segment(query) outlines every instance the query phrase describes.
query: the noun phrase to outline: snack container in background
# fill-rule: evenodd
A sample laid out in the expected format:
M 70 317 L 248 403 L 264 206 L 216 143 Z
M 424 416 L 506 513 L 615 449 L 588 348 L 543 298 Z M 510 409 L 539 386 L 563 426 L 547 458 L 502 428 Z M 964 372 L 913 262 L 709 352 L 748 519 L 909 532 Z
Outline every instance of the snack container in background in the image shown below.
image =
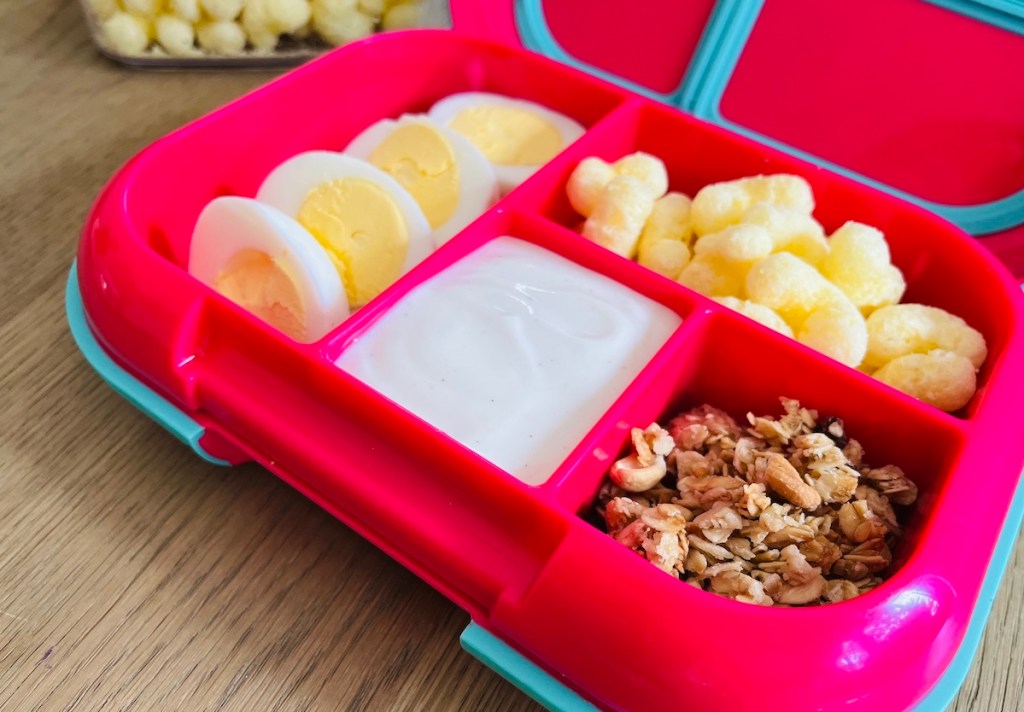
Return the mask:
M 82 11 L 94 44 L 103 55 L 126 66 L 157 69 L 280 67 L 301 64 L 337 46 L 383 32 L 414 28 L 448 28 L 451 24 L 448 0 L 273 0 L 281 9 L 276 16 L 263 9 L 266 0 L 81 0 Z
M 830 10 L 815 2 L 651 2 L 643 14 L 622 15 L 621 3 L 524 0 L 490 3 L 452 4 L 454 31 L 392 32 L 339 49 L 153 143 L 112 176 L 86 221 L 67 292 L 71 328 L 90 361 L 113 385 L 209 459 L 224 463 L 256 461 L 374 543 L 469 613 L 473 622 L 462 643 L 486 662 L 553 709 L 762 709 L 766 699 L 749 697 L 750 687 L 770 689 L 780 670 L 795 670 L 800 680 L 771 703 L 794 710 L 942 710 L 963 682 L 1024 512 L 1020 405 L 1024 396 L 1024 302 L 1017 279 L 983 246 L 986 229 L 1019 250 L 1018 184 L 988 146 L 950 152 L 951 171 L 973 169 L 982 185 L 964 186 L 889 165 L 882 149 L 850 168 L 826 139 L 827 126 L 795 137 L 767 85 L 759 43 L 795 53 L 784 16 L 838 54 L 837 28 L 847 27 L 856 40 L 889 14 L 925 34 L 1009 32 L 1021 46 L 1020 33 L 963 10 L 915 0 L 872 1 Z M 191 277 L 186 270 L 191 232 L 204 205 L 220 195 L 252 197 L 271 169 L 303 150 L 340 150 L 375 120 L 424 111 L 448 95 L 470 91 L 492 92 L 534 101 L 576 120 L 587 129 L 579 139 L 383 292 L 313 344 L 296 343 Z M 593 526 L 589 520 L 609 465 L 629 447 L 630 426 L 661 422 L 686 408 L 710 402 L 734 415 L 777 413 L 780 395 L 843 420 L 873 461 L 897 463 L 921 489 L 887 581 L 856 599 L 813 608 L 764 608 L 717 597 L 667 576 Z M 989 353 L 970 404 L 955 413 L 942 412 L 759 325 L 580 236 L 564 187 L 573 168 L 588 155 L 612 160 L 638 150 L 664 159 L 672 189 L 692 194 L 706 184 L 763 173 L 794 173 L 809 181 L 817 201 L 815 216 L 829 233 L 849 219 L 881 228 L 907 281 L 907 301 L 936 305 L 963 318 L 985 336 Z M 534 486 L 518 480 L 337 366 L 345 353 L 419 286 L 508 234 L 624 285 L 677 315 L 679 324 L 562 461 Z M 944 89 L 927 75 L 887 96 L 894 125 L 909 104 L 907 126 L 922 120 L 916 101 Z M 1024 117 L 1024 104 L 999 105 L 991 110 L 966 106 L 979 126 Z M 814 70 L 818 84 L 864 70 L 843 55 Z M 885 134 L 860 108 L 844 131 Z M 856 58 L 881 74 L 887 54 L 861 52 Z M 967 63 L 995 62 L 980 39 Z M 813 94 L 818 85 L 804 77 L 792 85 Z M 981 130 L 953 136 L 1002 136 Z M 171 201 L 162 188 L 181 186 Z

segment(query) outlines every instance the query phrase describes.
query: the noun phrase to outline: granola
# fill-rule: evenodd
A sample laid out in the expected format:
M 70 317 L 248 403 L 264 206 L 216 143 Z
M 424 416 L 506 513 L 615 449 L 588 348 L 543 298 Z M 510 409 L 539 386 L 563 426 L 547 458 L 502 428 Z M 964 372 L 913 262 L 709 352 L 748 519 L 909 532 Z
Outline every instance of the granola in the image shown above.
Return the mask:
M 862 445 L 847 434 L 842 420 L 836 417 L 822 418 L 793 399 L 781 398 L 784 414 L 779 418 L 748 416 L 744 426 L 723 411 L 706 404 L 673 417 L 664 428 L 656 423 L 631 430 L 633 450 L 613 465 L 599 496 L 598 509 L 611 536 L 665 572 L 697 588 L 756 605 L 802 606 L 847 601 L 879 585 L 892 565 L 892 548 L 902 533 L 895 508 L 914 504 L 918 489 L 895 464 L 875 468 L 866 463 Z

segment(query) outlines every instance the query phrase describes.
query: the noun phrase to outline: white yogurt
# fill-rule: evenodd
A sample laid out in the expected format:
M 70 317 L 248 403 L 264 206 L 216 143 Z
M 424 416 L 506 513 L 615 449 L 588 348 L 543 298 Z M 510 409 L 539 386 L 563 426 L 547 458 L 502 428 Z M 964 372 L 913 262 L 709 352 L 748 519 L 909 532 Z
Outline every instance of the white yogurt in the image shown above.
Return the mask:
M 620 284 L 535 245 L 510 237 L 500 236 L 411 291 L 338 358 L 337 365 L 477 453 L 528 484 L 540 484 L 548 478 L 678 326 L 682 319 L 674 312 Z

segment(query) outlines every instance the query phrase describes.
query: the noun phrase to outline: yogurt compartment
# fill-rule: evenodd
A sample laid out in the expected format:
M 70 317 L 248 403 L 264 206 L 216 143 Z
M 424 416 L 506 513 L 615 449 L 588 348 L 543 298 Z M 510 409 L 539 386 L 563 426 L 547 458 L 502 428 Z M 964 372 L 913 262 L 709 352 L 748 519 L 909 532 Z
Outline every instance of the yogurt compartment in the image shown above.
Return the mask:
M 544 482 L 627 386 L 683 320 L 676 313 L 613 280 L 521 239 L 506 236 L 495 238 L 412 291 L 339 356 L 335 364 L 522 481 L 535 486 Z

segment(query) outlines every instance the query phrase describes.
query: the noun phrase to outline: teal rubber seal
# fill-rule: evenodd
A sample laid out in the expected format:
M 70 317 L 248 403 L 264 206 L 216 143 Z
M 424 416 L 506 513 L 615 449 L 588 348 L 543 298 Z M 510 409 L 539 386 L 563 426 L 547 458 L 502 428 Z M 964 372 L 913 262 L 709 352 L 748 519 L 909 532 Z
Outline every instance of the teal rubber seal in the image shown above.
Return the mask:
M 1007 569 L 1024 516 L 1024 472 L 1021 478 L 999 537 L 966 633 L 954 657 L 942 675 L 924 698 L 912 708 L 912 712 L 941 712 L 950 706 L 963 685 L 975 658 L 1000 585 Z M 597 709 L 591 704 L 475 622 L 471 622 L 459 638 L 463 648 L 536 701 L 554 712 L 590 712 Z
M 677 107 L 685 111 L 696 114 L 701 98 L 708 92 L 707 84 L 719 81 L 721 47 L 743 47 L 751 32 L 764 0 L 717 0 L 696 52 L 691 62 L 692 76 L 681 94 L 681 100 Z
M 725 118 L 720 109 L 721 101 L 765 0 L 719 0 L 718 7 L 728 19 L 729 31 L 723 33 L 717 46 L 701 59 L 706 63 L 701 79 L 695 88 L 696 95 L 687 109 L 699 117 L 818 165 L 920 206 L 947 219 L 973 235 L 984 235 L 1024 225 L 1024 188 L 999 200 L 973 205 L 950 205 L 925 199 L 864 175 L 765 135 Z M 1021 9 L 1006 10 L 1010 5 L 1009 0 L 928 0 L 934 4 L 1024 36 L 1024 14 Z
M 1010 31 L 1020 33 L 1020 21 L 1024 19 L 1024 0 L 925 0 L 933 4 L 975 18 Z
M 114 390 L 188 446 L 204 460 L 221 466 L 230 466 L 229 462 L 210 455 L 203 448 L 200 442 L 205 433 L 205 428 L 172 403 L 133 376 L 113 360 L 97 341 L 88 324 L 78 282 L 77 264 L 73 263 L 66 285 L 65 296 L 66 315 L 73 338 L 87 361 Z

